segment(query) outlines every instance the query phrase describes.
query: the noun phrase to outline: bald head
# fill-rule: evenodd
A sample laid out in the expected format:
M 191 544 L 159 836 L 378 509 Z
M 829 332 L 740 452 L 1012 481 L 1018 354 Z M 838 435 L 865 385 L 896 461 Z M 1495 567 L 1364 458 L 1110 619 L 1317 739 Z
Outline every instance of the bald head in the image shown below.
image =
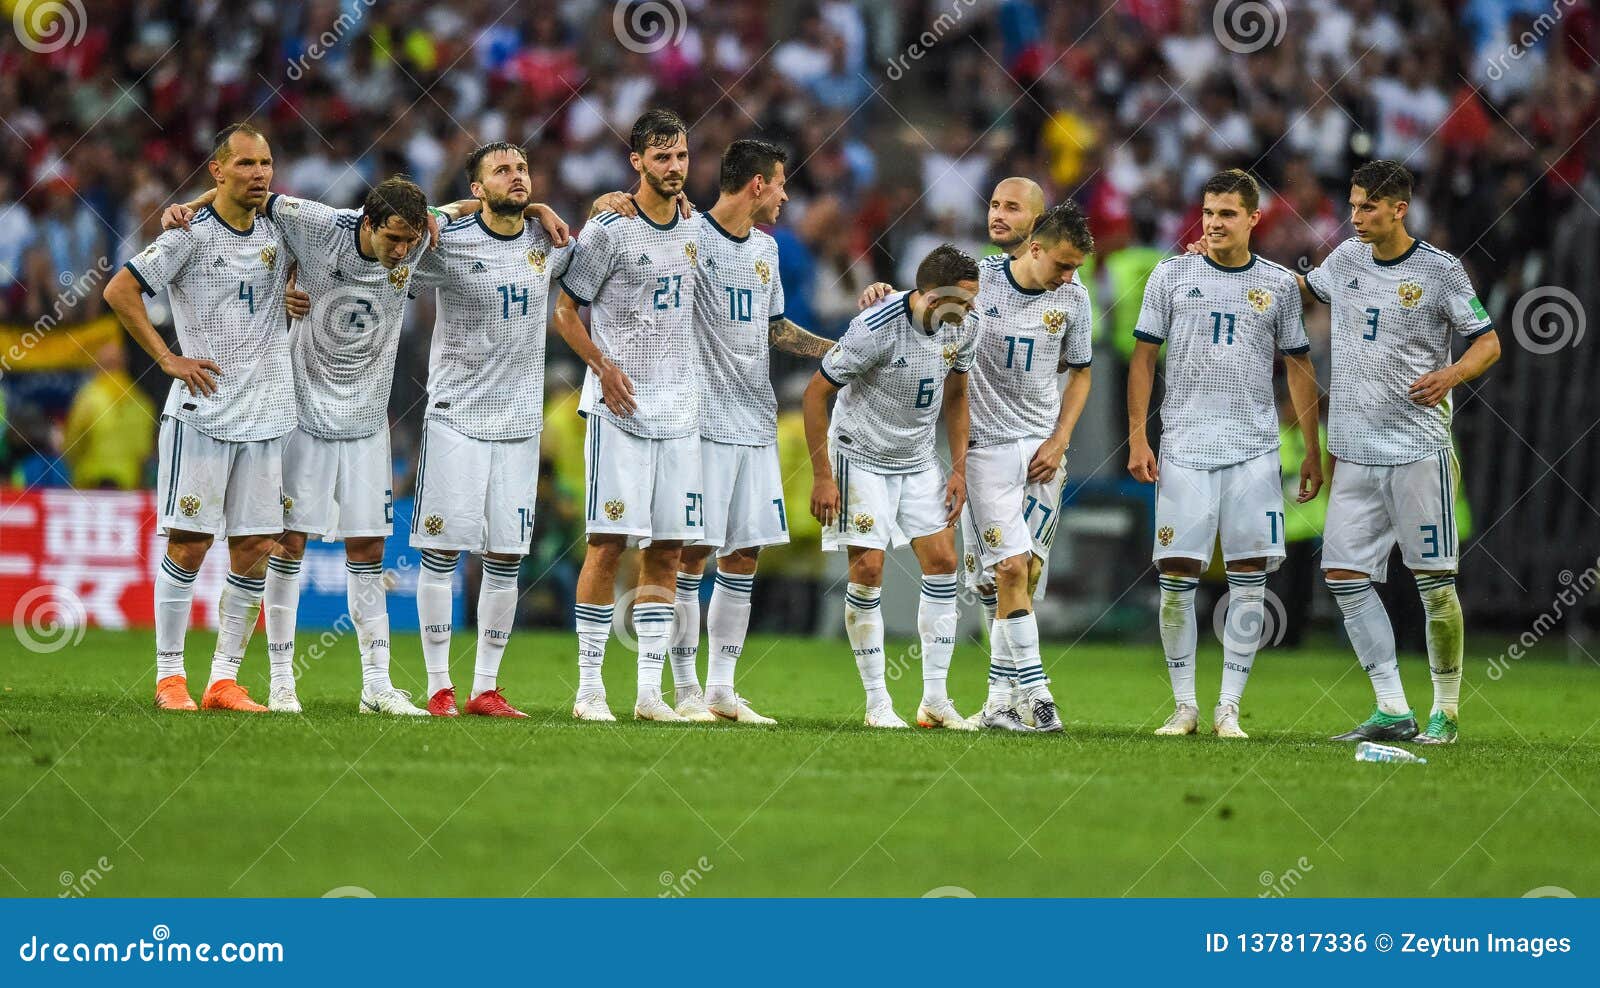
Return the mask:
M 988 229 L 992 242 L 1007 253 L 1014 254 L 1026 241 L 1037 219 L 1045 211 L 1045 202 L 1042 188 L 1033 180 L 1023 177 L 1008 177 L 997 184 L 990 199 L 988 214 Z

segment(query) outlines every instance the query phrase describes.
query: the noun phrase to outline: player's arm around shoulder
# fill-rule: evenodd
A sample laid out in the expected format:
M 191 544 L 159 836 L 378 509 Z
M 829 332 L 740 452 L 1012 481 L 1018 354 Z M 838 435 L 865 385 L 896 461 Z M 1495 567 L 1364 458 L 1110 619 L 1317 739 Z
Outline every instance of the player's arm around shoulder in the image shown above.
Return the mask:
M 834 341 L 813 334 L 786 317 L 780 316 L 769 322 L 769 342 L 773 349 L 803 357 L 821 359 L 834 345 Z

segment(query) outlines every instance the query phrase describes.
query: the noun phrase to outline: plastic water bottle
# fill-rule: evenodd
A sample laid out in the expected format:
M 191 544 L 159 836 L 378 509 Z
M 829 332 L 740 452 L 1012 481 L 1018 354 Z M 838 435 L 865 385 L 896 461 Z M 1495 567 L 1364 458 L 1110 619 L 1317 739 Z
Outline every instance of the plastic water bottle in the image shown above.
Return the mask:
M 1402 748 L 1374 743 L 1369 741 L 1362 741 L 1356 746 L 1355 761 L 1389 763 L 1408 763 L 1427 764 L 1427 759 L 1416 755 Z

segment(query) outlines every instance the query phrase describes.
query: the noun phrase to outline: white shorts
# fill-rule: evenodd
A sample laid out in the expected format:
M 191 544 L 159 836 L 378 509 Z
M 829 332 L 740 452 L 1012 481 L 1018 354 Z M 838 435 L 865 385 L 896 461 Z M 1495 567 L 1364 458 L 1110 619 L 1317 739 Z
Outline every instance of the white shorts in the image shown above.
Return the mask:
M 746 446 L 701 439 L 701 463 L 704 481 L 704 532 L 699 542 L 715 548 L 716 555 L 721 558 L 741 549 L 787 543 L 789 539 L 778 450 L 776 444 L 765 446 Z
M 586 416 L 585 460 L 587 476 L 585 508 L 586 531 L 591 534 L 622 534 L 638 540 L 699 541 L 705 532 L 705 510 L 702 481 L 701 440 L 697 434 L 658 440 L 645 438 L 628 433 L 598 413 Z
M 835 478 L 840 491 L 842 511 L 836 522 L 822 530 L 821 546 L 824 551 L 835 551 L 846 546 L 882 549 L 907 545 L 914 539 L 937 533 L 946 529 L 945 478 L 937 462 L 916 472 L 901 474 L 879 474 L 834 453 Z
M 1202 567 L 1208 567 L 1219 535 L 1225 562 L 1241 559 L 1266 558 L 1269 573 L 1279 566 L 1285 557 L 1284 510 L 1279 451 L 1275 449 L 1251 459 L 1214 470 L 1185 467 L 1163 459 L 1160 463 L 1153 559 L 1184 558 L 1200 560 Z
M 1065 459 L 1049 483 L 1035 484 L 1027 481 L 1028 464 L 1044 439 L 1030 438 L 997 445 L 969 449 L 967 460 L 967 502 L 962 515 L 963 567 L 969 587 L 994 584 L 994 566 L 1002 560 L 1029 552 L 1047 562 L 1058 524 L 1061 493 L 1066 480 Z M 1034 597 L 1043 597 L 1045 580 L 1043 571 Z
M 246 442 L 220 441 L 171 416 L 163 416 L 159 428 L 157 502 L 159 512 L 158 527 L 164 534 L 173 531 L 204 533 L 218 538 L 282 533 L 284 526 L 282 471 L 283 438 Z
M 372 436 L 345 440 L 324 439 L 295 428 L 285 437 L 283 455 L 284 529 L 322 537 L 328 541 L 365 537 L 386 537 L 392 533 L 393 507 L 392 471 L 388 425 Z
M 1322 554 L 1322 567 L 1366 573 L 1376 581 L 1384 581 L 1390 552 L 1398 542 L 1405 566 L 1414 571 L 1455 572 L 1458 566 L 1457 531 L 1453 512 L 1460 469 L 1451 450 L 1443 450 L 1424 459 L 1402 465 L 1369 465 L 1340 461 L 1335 466 L 1329 499 Z
M 410 542 L 416 548 L 527 555 L 532 534 L 539 466 L 539 436 L 506 440 L 482 440 L 469 437 L 436 420 L 426 420 L 418 459 Z

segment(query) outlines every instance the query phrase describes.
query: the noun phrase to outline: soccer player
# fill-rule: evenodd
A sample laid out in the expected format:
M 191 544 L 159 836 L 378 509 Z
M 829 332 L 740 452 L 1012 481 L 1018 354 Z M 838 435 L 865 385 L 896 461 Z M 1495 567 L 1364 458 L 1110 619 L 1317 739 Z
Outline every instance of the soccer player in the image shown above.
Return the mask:
M 803 417 L 813 470 L 812 513 L 823 526 L 823 550 L 847 549 L 850 581 L 846 592 L 845 625 L 866 694 L 866 727 L 903 728 L 886 687 L 880 602 L 885 549 L 910 542 L 923 575 L 918 620 L 924 687 L 916 718 L 919 726 L 963 730 L 977 729 L 958 713 L 946 691 L 957 617 L 954 529 L 965 499 L 968 436 L 967 381 L 978 331 L 978 318 L 971 313 L 979 286 L 978 264 L 968 255 L 948 244 L 936 248 L 919 264 L 914 290 L 894 294 L 856 317 L 810 381 L 803 398 Z M 951 456 L 948 477 L 941 468 L 935 444 L 937 419 L 943 414 Z M 838 400 L 830 422 L 826 401 L 837 392 Z
M 445 226 L 437 249 L 424 254 L 412 277 L 416 289 L 438 289 L 438 313 L 431 347 L 426 420 L 419 458 L 410 543 L 423 551 L 417 598 L 429 692 L 428 711 L 436 716 L 455 716 L 458 708 L 449 669 L 452 613 L 451 581 L 460 551 L 482 554 L 476 658 L 467 714 L 515 718 L 527 716 L 507 702 L 498 688 L 498 672 L 515 618 L 518 568 L 528 550 L 533 526 L 544 396 L 543 380 L 548 301 L 552 283 L 566 270 L 572 247 L 556 247 L 547 232 L 525 219 L 531 186 L 526 155 L 517 145 L 497 142 L 478 147 L 467 157 L 466 176 L 483 209 Z
M 579 409 L 586 416 L 586 551 L 576 593 L 579 681 L 572 715 L 579 720 L 612 721 L 601 673 L 614 610 L 614 586 L 618 562 L 630 540 L 644 541 L 633 614 L 638 640 L 636 720 L 684 721 L 662 697 L 660 684 L 673 622 L 673 585 L 683 543 L 699 539 L 705 530 L 699 435 L 700 377 L 698 350 L 692 327 L 700 219 L 679 216 L 677 200 L 689 168 L 686 124 L 673 112 L 654 108 L 637 119 L 630 136 L 630 163 L 641 179 L 634 195 L 638 215 L 627 217 L 607 210 L 594 215 L 582 228 L 554 318 L 558 327 L 588 369 Z M 577 310 L 591 307 L 591 330 L 585 331 Z
M 166 710 L 196 710 L 187 686 L 183 652 L 196 575 L 215 537 L 228 540 L 229 574 L 218 605 L 219 629 L 209 682 L 201 701 L 204 708 L 260 712 L 268 709 L 252 701 L 236 676 L 261 603 L 268 558 L 283 524 L 281 457 L 284 437 L 295 425 L 295 400 L 283 302 L 290 256 L 282 228 L 264 212 L 274 168 L 267 139 L 251 125 L 237 122 L 218 133 L 208 168 L 218 190 L 215 202 L 198 213 L 189 229 L 166 230 L 109 281 L 103 296 L 130 334 L 174 381 L 162 413 L 158 450 L 158 525 L 169 541 L 155 582 L 157 707 Z M 152 325 L 141 294 L 152 295 L 168 287 L 182 356 L 170 350 Z
M 1299 502 L 1312 500 L 1322 485 L 1317 386 L 1303 325 L 1300 293 L 1294 272 L 1250 252 L 1250 233 L 1260 218 L 1258 185 L 1247 173 L 1234 168 L 1214 175 L 1203 187 L 1204 253 L 1182 254 L 1159 263 L 1146 285 L 1128 377 L 1129 471 L 1136 481 L 1158 483 L 1154 559 L 1160 574 L 1160 631 L 1176 707 L 1156 735 L 1193 735 L 1199 722 L 1195 689 L 1196 627 L 1193 595 L 1219 536 L 1229 585 L 1221 689 L 1211 725 L 1221 738 L 1247 738 L 1239 723 L 1239 706 L 1260 640 L 1266 577 L 1285 557 L 1283 495 L 1280 484 L 1279 435 L 1273 384 L 1275 352 L 1283 352 L 1292 401 L 1307 450 L 1300 468 Z M 1147 412 L 1158 352 L 1164 342 L 1168 346 L 1159 462 L 1146 437 Z
M 1453 743 L 1457 737 L 1464 637 L 1463 619 L 1455 584 L 1458 559 L 1453 508 L 1459 471 L 1451 446 L 1452 388 L 1480 377 L 1500 356 L 1500 341 L 1459 259 L 1409 235 L 1404 225 L 1412 190 L 1412 176 L 1397 162 L 1376 160 L 1355 170 L 1349 200 L 1356 236 L 1342 243 L 1303 280 L 1310 298 L 1332 305 L 1332 363 L 1328 445 L 1335 459 L 1321 563 L 1359 660 L 1373 682 L 1377 707 L 1368 719 L 1335 740 L 1410 740 L 1431 744 Z M 1426 639 L 1435 696 L 1427 726 L 1421 735 L 1402 688 L 1392 627 L 1371 582 L 1385 578 L 1388 555 L 1398 541 L 1404 564 L 1414 573 L 1426 616 Z M 1471 341 L 1459 359 L 1450 361 L 1452 334 Z

